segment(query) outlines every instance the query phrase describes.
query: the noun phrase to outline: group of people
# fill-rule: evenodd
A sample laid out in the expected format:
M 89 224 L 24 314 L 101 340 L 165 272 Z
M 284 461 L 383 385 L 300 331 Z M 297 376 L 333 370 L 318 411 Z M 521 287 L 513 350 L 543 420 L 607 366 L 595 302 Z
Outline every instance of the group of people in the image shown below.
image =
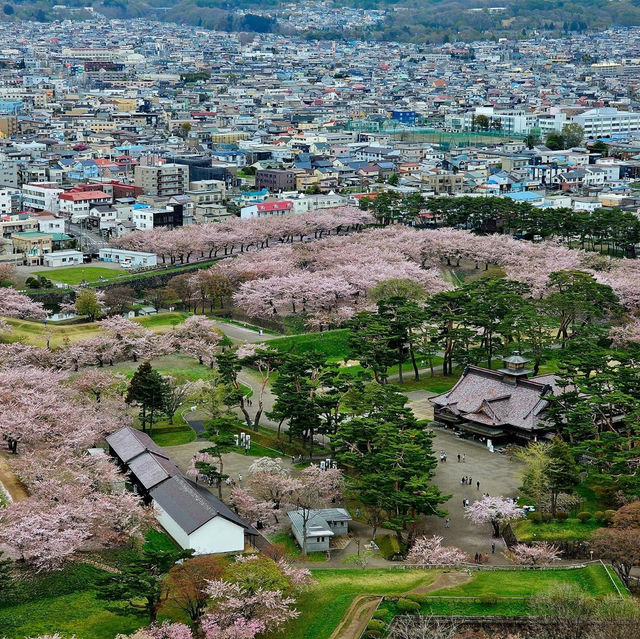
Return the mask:
M 447 456 L 446 451 L 442 450 L 440 452 L 440 461 L 442 462 L 446 462 L 447 460 Z
M 473 482 L 471 477 L 467 476 L 463 476 L 461 479 L 461 485 L 473 485 Z M 476 481 L 477 490 L 479 490 L 480 482 Z

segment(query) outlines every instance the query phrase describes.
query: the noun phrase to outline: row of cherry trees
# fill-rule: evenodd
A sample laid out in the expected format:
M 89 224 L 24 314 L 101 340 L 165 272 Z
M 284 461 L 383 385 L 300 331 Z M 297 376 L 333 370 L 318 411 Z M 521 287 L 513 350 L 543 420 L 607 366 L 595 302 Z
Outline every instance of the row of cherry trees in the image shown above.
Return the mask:
M 63 369 L 77 371 L 81 368 L 89 366 L 104 367 L 118 362 L 144 360 L 175 352 L 180 352 L 212 367 L 221 348 L 221 336 L 211 321 L 202 316 L 191 316 L 167 333 L 155 333 L 136 322 L 119 316 L 114 316 L 97 322 L 101 331 L 91 338 L 66 343 L 55 349 L 46 349 L 17 342 L 4 344 L 0 344 L 0 367 L 9 369 L 27 364 L 59 370 Z
M 382 281 L 397 278 L 409 279 L 421 285 L 428 296 L 451 287 L 443 273 L 449 267 L 459 266 L 463 260 L 474 262 L 478 268 L 492 264 L 502 267 L 509 279 L 526 284 L 532 296 L 541 297 L 549 292 L 549 277 L 553 272 L 578 270 L 590 273 L 598 283 L 609 285 L 627 309 L 632 310 L 640 306 L 640 263 L 636 260 L 609 258 L 585 251 L 571 249 L 553 242 L 533 243 L 519 241 L 504 235 L 479 236 L 467 231 L 451 229 L 423 230 L 396 226 L 379 229 L 369 229 L 355 236 L 336 236 L 306 245 L 284 245 L 217 264 L 210 272 L 226 277 L 234 291 L 233 302 L 250 316 L 267 318 L 300 315 L 306 317 L 310 326 L 320 327 L 340 323 L 359 311 L 374 308 L 367 293 Z
M 261 249 L 277 243 L 291 243 L 309 238 L 317 239 L 333 233 L 344 233 L 361 229 L 365 225 L 373 222 L 373 217 L 368 213 L 353 207 L 340 207 L 304 213 L 243 220 L 236 217 L 224 222 L 188 226 L 170 230 L 160 228 L 132 233 L 112 241 L 114 247 L 157 253 L 164 263 L 186 263 L 203 259 L 210 259 L 223 255 L 231 255 L 235 252 L 242 253 L 251 249 Z
M 11 457 L 12 468 L 28 490 L 29 496 L 0 511 L 0 540 L 10 548 L 16 559 L 38 570 L 57 568 L 81 551 L 90 548 L 97 549 L 128 543 L 131 539 L 140 538 L 151 523 L 150 513 L 144 508 L 136 495 L 124 490 L 116 466 L 104 455 L 89 455 L 87 449 L 130 421 L 122 397 L 117 391 L 118 381 L 103 373 L 97 382 L 103 388 L 97 396 L 89 379 L 72 380 L 65 373 L 29 367 L 3 369 L 0 373 L 0 436 L 6 440 L 20 441 L 20 455 Z

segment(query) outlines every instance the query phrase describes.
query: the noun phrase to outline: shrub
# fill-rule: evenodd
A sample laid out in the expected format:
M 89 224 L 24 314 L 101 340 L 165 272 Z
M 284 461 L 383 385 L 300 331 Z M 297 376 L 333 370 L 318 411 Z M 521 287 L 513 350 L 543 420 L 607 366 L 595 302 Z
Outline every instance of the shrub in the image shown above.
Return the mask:
M 386 626 L 386 625 L 384 621 L 377 619 L 373 619 L 368 622 L 367 627 L 368 632 L 369 631 L 371 630 L 383 632 Z
M 552 516 L 551 513 L 543 513 L 542 516 L 543 521 L 546 523 L 550 522 L 552 520 Z
M 484 605 L 489 606 L 494 606 L 498 603 L 498 598 L 496 594 L 492 593 L 484 593 L 478 598 L 478 602 Z
M 477 563 L 480 564 L 488 564 L 489 562 L 489 555 L 485 554 L 479 553 Z
M 405 598 L 420 604 L 424 603 L 428 597 L 424 594 L 416 593 L 410 593 L 405 596 Z
M 363 636 L 363 639 L 378 639 L 382 636 L 382 632 L 378 630 L 366 630 Z
M 381 555 L 387 560 L 391 560 L 403 554 L 405 549 L 401 547 L 400 543 L 395 535 L 386 535 L 376 538 L 376 543 L 380 550 Z
M 372 619 L 383 619 L 387 616 L 387 611 L 383 609 L 378 609 L 374 611 L 372 615 Z
M 591 513 L 584 511 L 586 512 L 581 512 L 577 514 L 577 518 L 579 519 L 581 523 L 585 523 L 591 519 L 592 517 Z
M 542 517 L 541 513 L 537 512 L 532 512 L 534 513 L 530 513 L 528 517 L 533 523 L 537 524 L 541 522 L 542 521 Z
M 411 613 L 418 612 L 420 609 L 420 604 L 405 598 L 400 598 L 397 602 L 397 607 L 400 612 Z
M 560 512 L 556 513 L 556 518 L 558 522 L 565 522 L 568 518 L 568 513 L 566 512 Z
M 597 511 L 594 513 L 594 517 L 598 523 L 600 523 L 604 522 L 605 517 L 604 512 L 601 511 Z
M 614 521 L 613 520 L 615 516 L 616 512 L 617 511 L 611 510 L 606 510 L 604 513 L 604 518 L 606 523 L 609 524 Z

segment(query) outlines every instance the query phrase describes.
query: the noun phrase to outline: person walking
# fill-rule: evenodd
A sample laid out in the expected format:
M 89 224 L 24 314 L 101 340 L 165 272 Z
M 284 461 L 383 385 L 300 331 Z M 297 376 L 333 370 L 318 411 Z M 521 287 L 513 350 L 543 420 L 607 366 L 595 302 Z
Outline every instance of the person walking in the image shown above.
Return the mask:
M 238 482 L 241 483 L 242 481 L 242 475 L 240 474 L 238 474 Z
M 447 517 L 445 520 L 445 528 L 449 528 L 450 526 L 450 518 Z
M 472 483 L 472 479 L 470 476 L 468 479 L 468 484 L 471 485 L 472 485 L 473 481 Z
M 491 550 L 492 554 L 495 554 L 495 543 L 492 543 L 491 546 Z
M 459 464 L 461 461 L 461 455 L 459 454 L 457 454 L 457 460 Z
M 462 502 L 463 508 L 466 507 L 466 499 L 463 498 Z
M 477 488 L 478 492 L 479 490 L 480 482 L 478 481 L 476 482 Z
M 467 462 L 466 461 L 466 454 L 463 453 L 462 460 L 463 463 Z

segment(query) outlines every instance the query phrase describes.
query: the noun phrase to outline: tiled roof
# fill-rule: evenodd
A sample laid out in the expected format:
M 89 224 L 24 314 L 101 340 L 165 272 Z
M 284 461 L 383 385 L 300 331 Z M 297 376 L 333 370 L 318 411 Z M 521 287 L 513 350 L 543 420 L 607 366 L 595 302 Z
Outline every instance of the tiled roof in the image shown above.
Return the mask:
M 515 383 L 505 382 L 502 373 L 474 366 L 468 366 L 463 375 L 451 390 L 430 399 L 431 402 L 462 418 L 492 426 L 503 426 L 508 425 L 530 431 L 540 427 L 541 415 L 548 404 L 542 397 L 553 392 L 555 380 L 551 375 L 538 378 L 521 378 Z

